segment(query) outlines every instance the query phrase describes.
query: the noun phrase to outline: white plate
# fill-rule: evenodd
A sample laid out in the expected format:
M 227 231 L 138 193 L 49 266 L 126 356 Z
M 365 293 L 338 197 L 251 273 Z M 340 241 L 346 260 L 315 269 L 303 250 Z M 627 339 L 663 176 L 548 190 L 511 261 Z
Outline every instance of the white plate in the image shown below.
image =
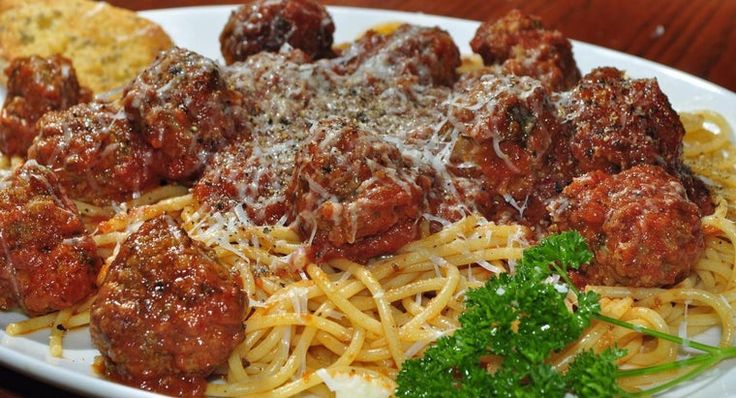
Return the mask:
M 48 352 L 48 331 L 15 338 L 8 336 L 3 332 L 8 323 L 24 319 L 19 313 L 0 313 L 0 362 L 37 378 L 81 393 L 111 397 L 153 397 L 157 395 L 123 386 L 101 379 L 92 373 L 90 365 L 97 352 L 92 346 L 86 329 L 70 332 L 65 339 L 64 359 L 51 358 Z M 736 94 L 699 78 L 646 60 L 589 44 L 574 42 L 575 57 L 583 74 L 594 67 L 607 65 L 626 70 L 633 77 L 656 77 L 677 111 L 709 109 L 723 113 L 732 126 L 736 126 Z M 218 36 L 233 6 L 217 6 L 146 11 L 141 14 L 161 24 L 179 46 L 186 47 L 209 57 L 221 60 Z M 478 22 L 429 15 L 343 7 L 329 7 L 337 28 L 335 42 L 351 41 L 369 27 L 382 22 L 401 21 L 423 25 L 438 25 L 451 33 L 463 54 L 470 54 L 468 43 L 478 26 Z M 736 360 L 720 366 L 694 382 L 668 393 L 667 397 L 688 397 L 736 396 Z M 712 340 L 716 337 L 712 334 L 703 338 Z M 4 93 L 0 91 L 0 101 Z

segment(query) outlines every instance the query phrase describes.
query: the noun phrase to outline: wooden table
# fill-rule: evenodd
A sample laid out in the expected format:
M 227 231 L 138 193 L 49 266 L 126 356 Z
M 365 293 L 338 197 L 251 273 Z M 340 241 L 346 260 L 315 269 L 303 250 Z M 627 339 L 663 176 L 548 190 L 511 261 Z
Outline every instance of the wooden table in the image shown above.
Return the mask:
M 571 38 L 612 48 L 662 63 L 704 78 L 736 92 L 736 0 L 649 0 L 645 2 L 633 0 L 567 0 L 551 2 L 546 0 L 465 0 L 457 1 L 395 0 L 328 0 L 327 4 L 366 7 L 374 7 L 442 15 L 479 20 L 499 17 L 514 8 L 540 16 L 547 26 L 556 28 Z M 49 397 L 64 398 L 77 396 L 26 377 L 0 366 L 0 398 L 33 397 Z M 233 3 L 201 0 L 108 0 L 113 4 L 137 10 L 183 6 L 223 4 Z

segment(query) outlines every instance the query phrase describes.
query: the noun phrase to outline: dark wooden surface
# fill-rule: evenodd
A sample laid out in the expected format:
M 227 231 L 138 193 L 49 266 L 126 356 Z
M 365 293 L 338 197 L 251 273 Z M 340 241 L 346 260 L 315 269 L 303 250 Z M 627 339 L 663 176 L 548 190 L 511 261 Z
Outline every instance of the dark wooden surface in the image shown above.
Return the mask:
M 615 49 L 662 63 L 701 77 L 736 92 L 736 0 L 569 0 L 559 1 L 537 0 L 462 0 L 458 1 L 396 0 L 328 0 L 327 4 L 393 9 L 479 20 L 497 18 L 513 8 L 540 16 L 547 26 L 556 28 L 571 38 Z M 0 365 L 0 398 L 33 397 L 48 397 L 63 398 L 76 396 L 23 376 Z M 192 0 L 108 0 L 112 4 L 136 10 L 197 5 L 232 4 L 237 2 Z

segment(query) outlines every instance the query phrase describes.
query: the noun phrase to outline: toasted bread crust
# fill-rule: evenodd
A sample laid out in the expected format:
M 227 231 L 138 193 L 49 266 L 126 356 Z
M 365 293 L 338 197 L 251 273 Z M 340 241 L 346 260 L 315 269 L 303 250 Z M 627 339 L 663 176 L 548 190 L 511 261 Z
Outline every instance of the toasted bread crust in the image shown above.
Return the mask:
M 160 26 L 139 16 L 131 11 L 111 6 L 107 3 L 88 0 L 0 0 L 0 68 L 4 68 L 13 58 L 35 54 L 46 56 L 61 54 L 72 59 L 81 84 L 97 92 L 104 92 L 124 85 L 151 62 L 159 52 L 172 46 L 172 41 Z

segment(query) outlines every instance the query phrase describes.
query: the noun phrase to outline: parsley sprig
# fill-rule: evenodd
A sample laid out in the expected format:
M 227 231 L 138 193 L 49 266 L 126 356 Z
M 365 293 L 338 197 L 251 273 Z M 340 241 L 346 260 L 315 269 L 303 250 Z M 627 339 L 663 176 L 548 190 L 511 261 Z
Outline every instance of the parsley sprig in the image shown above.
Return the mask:
M 661 339 L 702 351 L 700 354 L 662 364 L 644 368 L 620 370 L 616 373 L 618 378 L 622 378 L 649 375 L 676 370 L 687 369 L 684 373 L 669 381 L 646 390 L 640 391 L 629 395 L 636 396 L 650 396 L 668 390 L 681 383 L 694 379 L 722 361 L 729 359 L 736 358 L 736 347 L 719 347 L 701 343 L 669 334 L 636 325 L 600 314 L 595 314 L 594 319 L 639 332 L 645 335 Z
M 441 338 L 419 358 L 406 361 L 399 372 L 396 396 L 402 398 L 539 397 L 562 397 L 569 393 L 582 397 L 617 397 L 630 396 L 617 382 L 618 378 L 652 374 L 687 367 L 692 369 L 672 381 L 634 395 L 648 395 L 663 391 L 678 383 L 693 378 L 722 360 L 736 356 L 736 349 L 710 346 L 600 315 L 599 295 L 594 292 L 579 292 L 569 280 L 567 272 L 591 261 L 592 254 L 580 234 L 572 231 L 548 237 L 532 248 L 525 250 L 514 274 L 502 274 L 487 281 L 484 287 L 466 292 L 466 309 L 459 319 L 461 326 L 453 335 Z M 615 361 L 625 355 L 624 351 L 613 347 L 598 354 L 588 351 L 578 354 L 564 374 L 546 363 L 552 353 L 559 351 L 578 339 L 593 319 L 602 321 L 701 350 L 705 354 L 644 369 L 618 370 Z M 576 301 L 571 311 L 566 302 L 569 290 L 573 291 Z

